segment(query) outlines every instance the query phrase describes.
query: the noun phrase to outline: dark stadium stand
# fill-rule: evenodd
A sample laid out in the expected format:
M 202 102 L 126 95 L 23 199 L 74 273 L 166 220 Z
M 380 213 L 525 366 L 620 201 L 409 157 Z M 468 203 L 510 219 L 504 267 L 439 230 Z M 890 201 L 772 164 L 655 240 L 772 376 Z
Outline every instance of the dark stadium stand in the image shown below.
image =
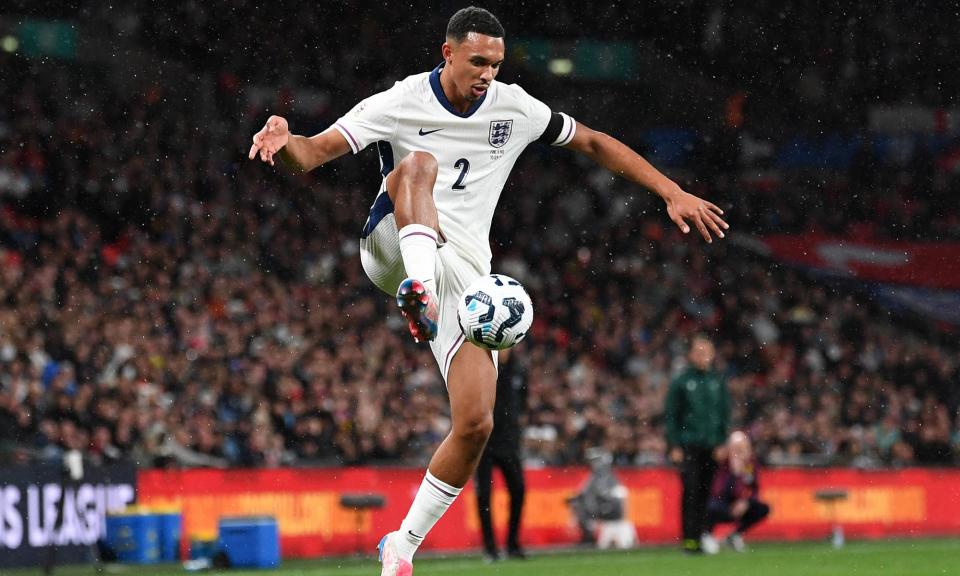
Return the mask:
M 133 2 L 112 12 L 81 14 L 81 29 L 101 48 L 115 45 L 159 66 L 188 66 L 184 86 L 93 57 L 70 61 L 0 52 L 0 422 L 0 461 L 58 460 L 66 449 L 80 449 L 96 462 L 131 461 L 142 467 L 274 467 L 283 465 L 424 464 L 449 425 L 444 388 L 429 351 L 409 343 L 400 318 L 360 270 L 356 241 L 380 174 L 372 151 L 298 178 L 245 162 L 244 152 L 267 110 L 287 110 L 294 131 L 321 130 L 366 94 L 433 64 L 439 39 L 406 32 L 415 24 L 385 3 L 369 2 L 363 25 L 348 25 L 337 7 L 321 14 L 305 1 L 281 20 L 248 2 L 189 3 L 176 10 L 156 2 Z M 956 326 L 884 307 L 862 283 L 824 278 L 728 241 L 697 248 L 673 229 L 657 199 L 561 152 L 535 147 L 519 161 L 494 223 L 494 269 L 519 277 L 531 291 L 537 315 L 532 336 L 518 351 L 530 388 L 524 448 L 530 466 L 583 464 L 585 449 L 604 444 L 620 466 L 663 464 L 662 402 L 669 379 L 681 366 L 687 336 L 700 330 L 712 333 L 734 400 L 734 423 L 750 432 L 760 456 L 772 464 L 839 464 L 862 467 L 957 464 L 960 453 L 960 365 Z M 586 16 L 587 3 L 538 20 L 527 6 L 502 12 L 507 30 L 562 41 L 571 34 L 632 41 L 676 64 L 677 83 L 688 88 L 660 119 L 656 98 L 634 96 L 650 79 L 630 83 L 557 80 L 511 60 L 504 75 L 600 129 L 630 126 L 629 118 L 650 119 L 623 138 L 641 147 L 654 128 L 692 131 L 692 145 L 667 164 L 686 186 L 720 205 L 743 238 L 814 232 L 870 240 L 936 242 L 960 239 L 960 172 L 952 168 L 960 147 L 956 132 L 895 138 L 868 131 L 868 104 L 945 106 L 959 89 L 957 75 L 932 74 L 934 69 L 957 69 L 956 15 L 930 19 L 924 8 L 898 2 L 878 11 L 860 2 L 863 18 L 825 17 L 811 4 L 790 2 L 782 12 L 709 3 L 677 13 L 673 2 L 652 2 L 641 19 L 620 8 Z M 823 151 L 830 135 L 842 135 L 843 151 L 807 162 L 790 153 L 799 144 Z M 935 38 L 926 67 L 916 67 L 913 35 Z M 417 20 L 416 29 L 442 29 L 449 9 Z M 740 93 L 747 94 L 741 121 L 724 116 Z M 710 97 L 699 109 L 691 87 L 709 85 Z M 40 14 L 63 17 L 56 3 L 41 3 Z M 259 86 L 285 86 L 262 95 Z

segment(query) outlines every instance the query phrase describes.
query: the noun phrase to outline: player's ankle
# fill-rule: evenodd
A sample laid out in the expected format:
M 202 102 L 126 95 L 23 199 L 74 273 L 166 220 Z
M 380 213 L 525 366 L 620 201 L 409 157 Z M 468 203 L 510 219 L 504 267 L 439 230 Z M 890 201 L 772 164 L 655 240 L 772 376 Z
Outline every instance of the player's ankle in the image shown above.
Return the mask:
M 402 559 L 408 562 L 412 562 L 415 554 L 423 540 L 423 538 L 416 539 L 411 537 L 409 531 L 404 531 L 400 530 L 397 534 L 396 542 L 394 543 L 398 556 Z
M 409 277 L 419 280 L 433 290 L 434 285 L 437 250 L 437 233 L 433 228 L 420 224 L 409 224 L 401 228 L 398 232 L 400 250 L 406 272 Z

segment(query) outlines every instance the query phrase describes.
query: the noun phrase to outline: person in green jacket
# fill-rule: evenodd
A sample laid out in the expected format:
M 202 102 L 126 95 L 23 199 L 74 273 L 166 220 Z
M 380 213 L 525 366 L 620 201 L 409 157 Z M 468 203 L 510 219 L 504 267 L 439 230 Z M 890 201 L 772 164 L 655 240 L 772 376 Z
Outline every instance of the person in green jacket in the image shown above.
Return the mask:
M 704 335 L 696 335 L 691 340 L 689 355 L 689 367 L 671 381 L 664 408 L 667 441 L 670 448 L 670 460 L 680 467 L 683 494 L 681 504 L 683 548 L 687 553 L 714 552 L 701 548 L 701 539 L 705 528 L 707 504 L 716 463 L 717 451 L 721 449 L 728 434 L 730 407 L 729 393 L 723 376 L 713 369 L 715 350 L 712 341 Z

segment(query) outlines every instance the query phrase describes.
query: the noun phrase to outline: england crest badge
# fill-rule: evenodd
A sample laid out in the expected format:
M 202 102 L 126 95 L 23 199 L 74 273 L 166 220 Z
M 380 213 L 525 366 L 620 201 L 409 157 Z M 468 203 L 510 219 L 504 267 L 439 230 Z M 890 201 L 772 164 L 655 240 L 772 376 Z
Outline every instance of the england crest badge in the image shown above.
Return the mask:
M 489 137 L 489 143 L 495 148 L 502 148 L 508 141 L 512 131 L 513 120 L 499 120 L 490 122 Z

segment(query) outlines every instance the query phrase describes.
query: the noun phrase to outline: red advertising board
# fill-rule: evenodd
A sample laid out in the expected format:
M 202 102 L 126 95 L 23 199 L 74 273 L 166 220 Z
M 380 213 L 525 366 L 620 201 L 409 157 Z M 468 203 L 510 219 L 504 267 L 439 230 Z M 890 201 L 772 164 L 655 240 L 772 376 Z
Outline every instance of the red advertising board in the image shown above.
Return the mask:
M 143 471 L 138 477 L 138 500 L 141 505 L 182 510 L 184 538 L 214 538 L 220 516 L 271 515 L 278 519 L 284 557 L 305 557 L 349 553 L 360 550 L 372 552 L 381 535 L 398 527 L 422 479 L 422 470 L 402 469 L 349 468 L 327 469 Z M 899 535 L 960 535 L 960 470 L 857 471 L 844 469 L 796 470 L 767 470 L 762 476 L 762 497 L 772 505 L 771 517 L 753 533 L 757 538 L 789 540 L 826 537 L 835 521 L 852 537 L 877 537 Z M 523 540 L 529 547 L 575 543 L 578 533 L 565 500 L 583 484 L 589 472 L 581 468 L 528 469 L 526 502 L 523 521 Z M 675 542 L 679 534 L 680 485 L 675 471 L 667 469 L 619 470 L 616 475 L 629 488 L 628 515 L 636 527 L 641 543 Z M 475 494 L 471 483 L 432 532 L 422 549 L 453 550 L 479 548 L 480 537 L 475 508 Z M 370 492 L 384 495 L 387 504 L 380 510 L 357 512 L 339 506 L 341 494 Z M 494 521 L 499 531 L 505 530 L 509 500 L 498 477 L 493 496 Z M 817 490 L 844 489 L 847 498 L 832 505 L 815 499 Z
M 775 235 L 758 238 L 741 237 L 741 241 L 748 247 L 779 260 L 865 281 L 904 284 L 944 290 L 960 290 L 960 243 L 954 242 L 926 243 L 886 241 L 864 241 L 808 234 L 802 235 Z

